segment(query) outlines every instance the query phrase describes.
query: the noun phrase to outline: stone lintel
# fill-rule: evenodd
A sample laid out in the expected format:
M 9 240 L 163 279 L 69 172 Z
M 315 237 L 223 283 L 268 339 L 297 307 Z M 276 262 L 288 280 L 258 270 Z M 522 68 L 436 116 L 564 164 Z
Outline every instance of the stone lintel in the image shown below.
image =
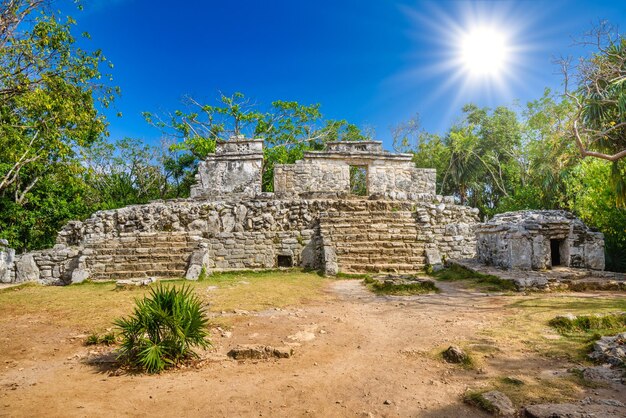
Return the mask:
M 369 160 L 397 161 L 404 162 L 412 162 L 412 154 L 395 154 L 383 152 L 374 153 L 372 152 L 352 152 L 330 151 L 308 151 L 304 153 L 304 160 L 311 159 L 319 159 L 338 160 L 349 161 L 350 159 Z M 428 170 L 434 170 L 433 168 Z

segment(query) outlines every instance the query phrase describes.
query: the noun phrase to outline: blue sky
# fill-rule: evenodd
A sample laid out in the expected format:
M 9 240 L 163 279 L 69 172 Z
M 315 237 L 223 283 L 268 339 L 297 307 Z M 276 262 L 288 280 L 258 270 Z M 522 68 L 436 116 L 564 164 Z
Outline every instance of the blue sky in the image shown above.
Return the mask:
M 157 143 L 161 134 L 142 120 L 141 111 L 166 112 L 181 107 L 180 101 L 186 94 L 208 103 L 220 94 L 240 91 L 261 104 L 276 100 L 294 100 L 305 104 L 320 103 L 325 117 L 348 120 L 359 125 L 375 128 L 378 139 L 384 140 L 386 148 L 391 148 L 389 127 L 419 113 L 424 129 L 442 134 L 459 115 L 461 106 L 469 102 L 491 107 L 540 98 L 545 86 L 560 89 L 561 77 L 552 61 L 556 55 L 577 55 L 571 39 L 587 30 L 601 18 L 626 28 L 626 1 L 433 1 L 299 0 L 231 1 L 85 0 L 85 11 L 71 13 L 78 21 L 78 31 L 89 31 L 93 38 L 85 45 L 92 49 L 100 48 L 114 64 L 114 82 L 122 91 L 114 110 L 122 112 L 123 118 L 109 117 L 111 138 L 133 137 Z M 497 75 L 475 79 L 460 69 L 458 47 L 471 28 L 486 26 L 497 28 L 506 37 L 509 58 Z

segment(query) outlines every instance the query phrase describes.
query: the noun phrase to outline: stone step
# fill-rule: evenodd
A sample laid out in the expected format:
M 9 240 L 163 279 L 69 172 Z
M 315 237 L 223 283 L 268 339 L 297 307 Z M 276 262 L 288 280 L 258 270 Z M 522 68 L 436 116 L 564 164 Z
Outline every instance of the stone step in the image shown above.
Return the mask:
M 185 274 L 185 270 L 151 270 L 149 271 L 119 271 L 108 273 L 95 273 L 90 276 L 90 279 L 98 281 L 109 280 L 129 279 L 136 278 L 158 277 L 159 278 L 182 278 Z
M 108 241 L 104 243 L 101 242 L 97 243 L 89 243 L 85 244 L 85 248 L 90 248 L 96 250 L 100 249 L 131 248 L 150 248 L 154 247 L 167 248 L 192 248 L 198 245 L 194 242 L 174 242 L 162 241 L 140 242 L 122 242 Z
M 413 252 L 418 251 L 424 251 L 425 247 L 425 243 L 414 241 L 407 242 L 397 241 L 364 241 L 358 242 L 349 243 L 351 242 L 333 243 L 331 244 L 338 253 L 363 252 L 377 252 L 384 249 L 386 253 L 392 253 L 395 251 L 409 251 Z
M 420 263 L 425 262 L 425 257 L 421 254 L 392 255 L 376 254 L 349 254 L 337 255 L 337 260 L 341 263 L 358 262 L 379 260 L 384 264 L 409 262 L 410 263 Z
M 412 218 L 369 218 L 365 217 L 361 218 L 351 218 L 341 217 L 343 218 L 332 219 L 328 219 L 320 220 L 320 224 L 323 226 L 335 225 L 356 224 L 372 223 L 381 224 L 396 223 L 402 225 L 415 225 L 416 220 Z
M 404 243 L 409 244 L 418 243 L 423 245 L 423 241 L 418 241 L 417 234 L 413 235 L 397 234 L 388 235 L 384 234 L 375 234 L 355 234 L 347 236 L 330 236 L 330 241 L 337 247 L 368 246 L 374 246 L 383 243 Z
M 338 264 L 340 272 L 349 273 L 370 273 L 381 272 L 404 273 L 413 273 L 423 271 L 424 265 L 422 264 L 382 264 Z
M 424 249 L 425 246 L 423 242 L 413 241 L 406 241 L 389 240 L 385 241 L 370 241 L 348 242 L 331 242 L 335 249 L 340 250 L 360 249 L 362 248 L 369 249 L 372 251 L 376 251 L 381 248 L 398 249 Z
M 134 249 L 128 249 L 118 250 L 114 249 L 96 250 L 92 253 L 88 254 L 90 258 L 109 257 L 127 257 L 132 256 L 139 257 L 162 258 L 170 257 L 174 258 L 181 257 L 188 257 L 194 249 L 181 249 L 159 248 L 136 248 Z
M 415 211 L 409 210 L 403 210 L 402 208 L 395 210 L 391 208 L 387 210 L 371 210 L 363 209 L 347 211 L 332 211 L 322 212 L 320 215 L 321 220 L 337 218 L 344 218 L 348 216 L 356 218 L 361 217 L 370 217 L 374 218 L 379 217 L 408 217 L 415 216 Z
M 104 272 L 127 271 L 137 271 L 160 270 L 186 270 L 188 263 L 184 262 L 153 262 L 150 260 L 142 260 L 137 262 L 110 263 L 88 264 L 89 269 L 95 272 L 102 271 L 102 265 L 104 268 Z

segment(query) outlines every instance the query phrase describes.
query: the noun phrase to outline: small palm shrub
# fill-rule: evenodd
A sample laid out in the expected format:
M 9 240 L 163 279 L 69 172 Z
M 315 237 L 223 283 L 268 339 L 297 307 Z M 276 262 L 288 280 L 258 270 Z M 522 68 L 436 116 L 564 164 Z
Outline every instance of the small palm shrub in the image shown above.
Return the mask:
M 193 293 L 191 288 L 187 286 L 180 288 L 173 286 L 169 287 L 160 284 L 151 289 L 150 293 L 142 299 L 137 299 L 133 314 L 127 318 L 121 318 L 115 321 L 115 325 L 119 328 L 121 337 L 121 344 L 118 358 L 129 365 L 146 371 L 150 373 L 157 373 L 168 367 L 174 366 L 183 360 L 198 356 L 191 348 L 195 346 L 205 348 L 209 346 L 207 325 L 208 320 L 200 299 Z

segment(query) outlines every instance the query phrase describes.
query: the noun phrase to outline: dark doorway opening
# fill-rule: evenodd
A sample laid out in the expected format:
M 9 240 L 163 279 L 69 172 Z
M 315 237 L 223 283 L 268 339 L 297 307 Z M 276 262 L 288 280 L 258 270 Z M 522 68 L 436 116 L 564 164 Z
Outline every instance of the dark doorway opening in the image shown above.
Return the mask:
M 277 257 L 277 261 L 278 267 L 293 267 L 293 261 L 292 256 L 288 255 L 278 255 Z
M 350 166 L 350 193 L 359 196 L 367 196 L 367 166 Z
M 551 257 L 551 262 L 552 266 L 557 266 L 561 265 L 561 257 L 560 250 L 563 240 L 555 239 L 551 239 L 550 241 Z

